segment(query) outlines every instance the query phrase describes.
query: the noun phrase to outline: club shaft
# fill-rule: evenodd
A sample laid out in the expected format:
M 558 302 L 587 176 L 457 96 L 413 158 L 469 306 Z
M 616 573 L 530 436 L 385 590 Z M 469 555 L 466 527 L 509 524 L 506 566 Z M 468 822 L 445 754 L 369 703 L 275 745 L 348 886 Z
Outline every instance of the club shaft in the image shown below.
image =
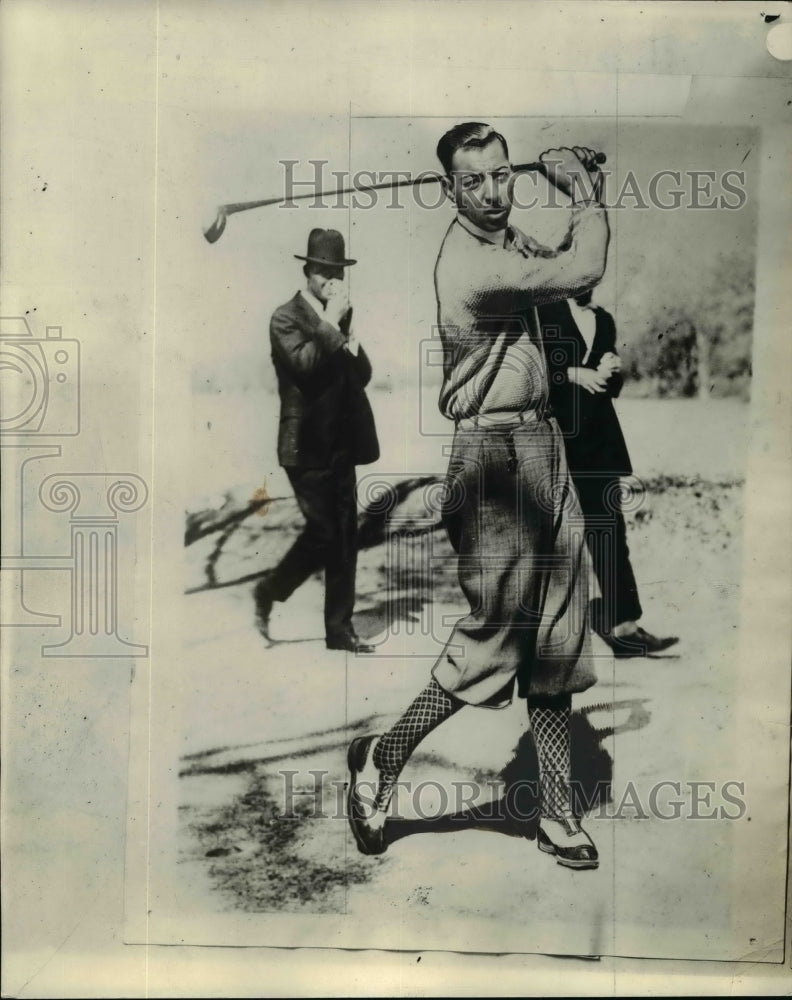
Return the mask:
M 327 192 L 321 191 L 284 196 L 254 201 L 238 203 L 232 203 L 221 206 L 220 210 L 228 215 L 243 211 L 277 204 L 288 201 L 315 199 L 338 196 L 351 193 L 362 193 L 379 190 L 406 187 L 413 187 L 426 183 L 438 183 L 443 179 L 441 174 L 423 174 L 414 179 L 395 181 L 389 181 L 371 185 L 358 185 Z M 512 171 L 520 173 L 532 172 L 544 174 L 546 170 L 545 165 L 540 161 L 515 165 Z M 605 162 L 605 154 L 598 153 L 596 159 L 598 164 Z
M 326 196 L 335 197 L 342 195 L 405 187 L 414 187 L 426 183 L 438 183 L 443 179 L 443 175 L 432 173 L 425 173 L 414 179 L 384 182 L 370 185 L 356 185 L 351 187 L 339 188 L 331 192 L 318 191 L 296 195 L 282 196 L 246 202 L 224 204 L 219 207 L 215 221 L 203 233 L 208 242 L 215 243 L 223 233 L 229 215 L 257 208 L 310 199 L 317 200 Z M 546 175 L 548 165 L 542 161 L 515 165 L 512 170 L 516 173 L 540 173 Z M 606 162 L 606 155 L 600 152 L 595 155 L 595 163 L 600 164 Z
M 438 174 L 425 174 L 413 179 L 394 181 L 389 181 L 371 185 L 359 184 L 355 186 L 337 189 L 333 191 L 321 191 L 285 196 L 249 202 L 227 204 L 221 206 L 221 210 L 229 214 L 288 201 L 315 199 L 338 196 L 351 193 L 362 193 L 379 190 L 407 187 L 414 187 L 427 183 L 439 183 L 443 175 Z M 539 163 L 515 165 L 514 172 L 541 171 L 543 166 Z

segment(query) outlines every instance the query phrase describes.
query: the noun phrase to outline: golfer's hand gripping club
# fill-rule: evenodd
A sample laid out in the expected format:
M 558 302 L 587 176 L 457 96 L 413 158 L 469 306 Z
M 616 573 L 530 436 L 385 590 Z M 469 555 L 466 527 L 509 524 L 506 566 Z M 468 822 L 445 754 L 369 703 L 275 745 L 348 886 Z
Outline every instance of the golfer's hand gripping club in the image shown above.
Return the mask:
M 571 148 L 564 147 L 546 150 L 539 157 L 546 177 L 556 188 L 576 202 L 595 200 L 599 200 L 601 194 L 603 175 L 599 169 L 599 164 L 605 162 L 605 155 L 587 147 L 576 146 Z

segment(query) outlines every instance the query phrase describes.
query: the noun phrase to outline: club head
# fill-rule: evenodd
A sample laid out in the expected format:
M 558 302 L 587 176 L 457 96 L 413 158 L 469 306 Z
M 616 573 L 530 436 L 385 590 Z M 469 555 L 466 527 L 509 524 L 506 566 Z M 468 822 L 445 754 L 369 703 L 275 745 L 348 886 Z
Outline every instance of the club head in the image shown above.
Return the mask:
M 227 215 L 224 209 L 220 208 L 215 219 L 203 232 L 206 239 L 210 243 L 214 243 L 220 238 L 225 228 L 227 219 Z

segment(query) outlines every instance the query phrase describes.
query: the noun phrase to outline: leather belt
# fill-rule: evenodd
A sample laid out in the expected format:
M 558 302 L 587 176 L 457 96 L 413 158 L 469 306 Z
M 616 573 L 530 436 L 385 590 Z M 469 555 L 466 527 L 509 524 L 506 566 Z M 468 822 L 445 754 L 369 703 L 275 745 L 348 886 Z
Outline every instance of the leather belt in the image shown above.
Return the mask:
M 551 416 L 552 412 L 549 406 L 534 408 L 515 413 L 503 413 L 481 414 L 460 419 L 456 423 L 456 427 L 461 430 L 498 429 L 508 430 L 526 424 L 538 422 Z

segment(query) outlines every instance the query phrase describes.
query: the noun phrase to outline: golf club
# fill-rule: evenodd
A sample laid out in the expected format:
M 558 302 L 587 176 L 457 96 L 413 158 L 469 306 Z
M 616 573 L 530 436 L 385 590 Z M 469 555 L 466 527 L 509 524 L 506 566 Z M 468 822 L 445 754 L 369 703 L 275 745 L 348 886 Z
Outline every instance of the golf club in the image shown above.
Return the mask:
M 414 187 L 424 183 L 439 183 L 443 176 L 439 174 L 433 175 L 423 175 L 413 180 L 390 181 L 372 185 L 361 185 L 340 189 L 330 192 L 315 192 L 286 196 L 282 196 L 246 202 L 224 204 L 219 206 L 215 220 L 204 231 L 204 236 L 209 243 L 215 243 L 224 232 L 228 216 L 233 214 L 258 208 L 280 204 L 287 201 L 322 198 L 326 195 L 335 196 L 349 193 L 364 192 L 408 186 Z M 513 169 L 515 173 L 524 173 L 528 172 L 545 173 L 545 166 L 541 161 L 516 165 Z M 595 155 L 595 161 L 598 165 L 606 162 L 606 155 L 600 152 Z

